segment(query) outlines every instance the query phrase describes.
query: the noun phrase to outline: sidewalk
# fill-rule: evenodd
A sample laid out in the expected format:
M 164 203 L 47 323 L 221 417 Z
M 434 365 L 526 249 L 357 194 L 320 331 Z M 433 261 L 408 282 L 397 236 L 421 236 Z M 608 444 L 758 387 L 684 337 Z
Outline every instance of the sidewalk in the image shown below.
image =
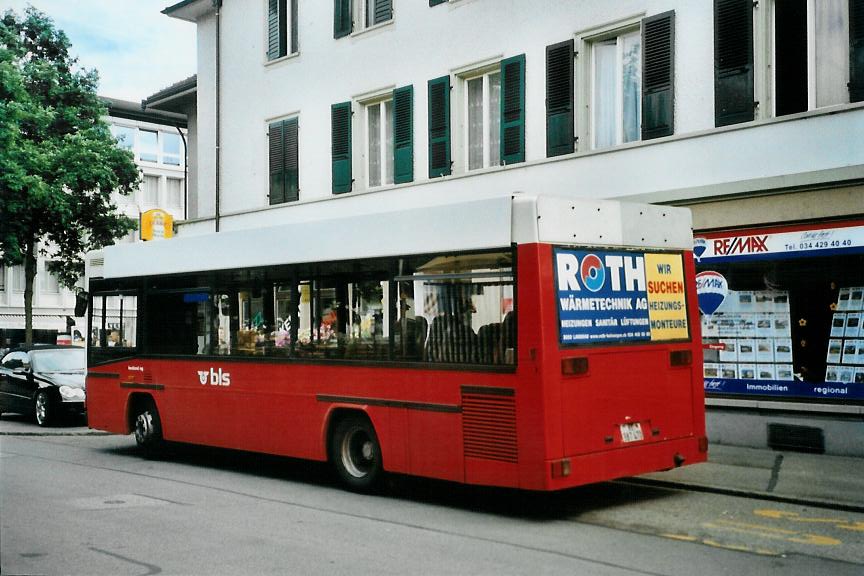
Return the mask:
M 669 485 L 682 485 L 690 488 L 703 489 L 737 495 L 755 496 L 808 505 L 817 505 L 864 513 L 864 459 L 859 458 L 790 452 L 715 444 L 709 444 L 709 462 L 663 472 L 648 474 L 638 477 L 637 481 L 647 481 Z
M 809 454 L 716 444 L 709 444 L 709 462 L 667 471 L 643 475 L 629 481 L 716 491 L 733 495 L 752 496 L 808 505 L 822 506 L 864 513 L 864 458 Z M 63 436 L 80 436 L 103 435 L 107 433 L 89 429 L 80 422 L 73 422 L 42 428 L 24 417 L 16 414 L 4 414 L 0 420 L 0 442 L 4 435 Z

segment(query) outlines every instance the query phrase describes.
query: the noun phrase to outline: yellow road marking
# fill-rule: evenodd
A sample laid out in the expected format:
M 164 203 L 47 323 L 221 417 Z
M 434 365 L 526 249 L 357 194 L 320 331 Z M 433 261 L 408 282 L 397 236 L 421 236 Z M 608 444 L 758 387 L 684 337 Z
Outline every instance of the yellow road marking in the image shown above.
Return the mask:
M 779 520 L 783 519 L 796 522 L 811 523 L 832 524 L 837 528 L 845 530 L 858 531 L 864 531 L 864 522 L 853 522 L 840 518 L 836 518 L 802 517 L 799 513 L 767 509 L 760 509 L 752 511 L 756 515 Z
M 697 537 L 683 534 L 662 533 L 662 537 L 679 541 L 698 543 L 713 547 L 724 549 L 754 553 L 765 556 L 779 556 L 780 552 L 775 551 L 763 548 L 752 548 L 745 545 L 729 544 L 725 544 L 712 539 L 701 539 Z
M 720 520 L 715 523 L 703 523 L 704 527 L 758 535 L 769 539 L 784 540 L 797 543 L 820 546 L 834 546 L 841 545 L 842 541 L 831 537 L 814 534 L 804 533 L 761 525 L 738 522 Z

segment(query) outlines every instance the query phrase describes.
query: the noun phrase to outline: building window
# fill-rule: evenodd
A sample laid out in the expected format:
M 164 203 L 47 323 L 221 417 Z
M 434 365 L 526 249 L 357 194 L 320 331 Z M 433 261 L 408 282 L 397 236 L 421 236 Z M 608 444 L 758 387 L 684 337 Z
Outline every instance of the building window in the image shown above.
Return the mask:
M 404 183 L 413 181 L 413 86 L 408 85 L 384 94 L 379 94 L 361 102 L 363 124 L 361 138 L 363 145 L 364 159 L 361 167 L 366 173 L 365 181 L 367 188 Z
M 168 165 L 177 166 L 181 166 L 181 139 L 179 134 L 175 133 L 168 133 L 162 132 L 160 135 L 162 154 L 161 162 Z
M 367 141 L 366 151 L 367 165 L 367 184 L 370 188 L 393 183 L 393 99 L 389 99 L 365 105 Z
M 496 69 L 475 77 L 465 79 L 466 96 L 465 101 L 465 121 L 466 163 L 468 170 L 500 165 L 501 79 L 500 69 Z
M 822 107 L 849 102 L 849 11 L 848 0 L 775 0 L 772 5 L 773 59 L 773 83 L 774 115 L 780 116 Z
M 754 120 L 758 103 L 761 117 L 781 116 L 864 99 L 861 80 L 864 76 L 864 44 L 854 39 L 862 35 L 864 19 L 853 16 L 864 11 L 862 0 L 773 0 L 767 3 L 754 3 L 747 0 L 715 0 L 715 124 L 719 126 Z M 767 47 L 767 51 L 753 50 L 756 39 Z
M 26 283 L 25 270 L 23 265 L 19 265 L 12 268 L 12 287 L 14 292 L 21 293 L 25 292 Z
M 166 178 L 166 185 L 167 203 L 168 207 L 176 209 L 182 209 L 183 205 L 183 180 L 175 178 Z
M 297 117 L 269 124 L 268 134 L 269 152 L 269 173 L 270 177 L 269 196 L 269 204 L 276 204 L 299 199 L 299 160 L 298 119 Z
M 59 280 L 57 276 L 49 271 L 49 262 L 45 262 L 45 268 L 42 275 L 42 281 L 41 285 L 43 293 L 50 294 L 59 294 L 60 288 Z
M 297 0 L 267 0 L 267 60 L 274 60 L 298 52 L 297 5 Z
M 674 131 L 674 66 L 675 12 L 669 11 L 640 19 L 626 19 L 591 31 L 581 36 L 579 53 L 584 55 L 575 71 L 577 89 L 579 141 L 587 143 L 587 148 L 600 149 L 637 141 L 672 135 Z M 555 129 L 547 138 L 547 148 L 552 152 L 567 153 L 567 130 L 559 124 L 567 119 L 567 84 L 561 76 L 569 73 L 566 45 L 561 43 L 547 48 L 551 51 L 547 60 L 547 82 L 561 91 L 560 99 L 564 104 L 557 108 L 547 107 L 547 115 L 556 117 L 547 119 L 547 129 Z
M 7 268 L 3 266 L 0 266 L 0 293 L 4 292 L 6 287 L 6 278 Z
M 612 37 L 591 43 L 591 121 L 592 147 L 596 149 L 639 140 L 641 113 L 641 32 L 637 29 L 623 32 Z
M 159 202 L 159 176 L 144 175 L 142 186 L 143 188 L 143 193 L 142 204 L 149 206 L 157 206 Z
M 366 29 L 392 20 L 393 14 L 392 0 L 334 0 L 334 38 L 344 37 L 355 31 Z
M 138 135 L 138 156 L 141 161 L 153 162 L 157 162 L 159 153 L 158 137 L 158 133 L 154 131 L 144 130 L 139 130 Z
M 133 150 L 135 145 L 135 136 L 136 130 L 130 127 L 115 125 L 111 125 L 111 132 L 117 141 L 119 147 L 123 149 Z

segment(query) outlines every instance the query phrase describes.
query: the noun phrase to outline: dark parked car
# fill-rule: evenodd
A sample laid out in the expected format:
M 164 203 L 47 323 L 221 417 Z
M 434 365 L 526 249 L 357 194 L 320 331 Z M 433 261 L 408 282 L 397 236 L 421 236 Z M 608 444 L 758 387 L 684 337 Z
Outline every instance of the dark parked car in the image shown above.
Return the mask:
M 0 360 L 0 413 L 11 412 L 32 415 L 40 426 L 45 426 L 62 416 L 80 415 L 85 413 L 85 387 L 86 353 L 84 348 L 72 346 L 34 346 L 29 348 L 23 347 L 9 351 Z

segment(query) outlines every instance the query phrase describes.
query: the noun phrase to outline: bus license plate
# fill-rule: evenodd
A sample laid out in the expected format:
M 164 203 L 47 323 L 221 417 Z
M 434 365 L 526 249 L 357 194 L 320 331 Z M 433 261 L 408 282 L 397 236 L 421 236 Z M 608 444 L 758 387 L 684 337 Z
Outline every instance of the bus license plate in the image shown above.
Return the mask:
M 644 440 L 642 429 L 640 423 L 633 423 L 629 424 L 620 424 L 620 430 L 623 442 L 632 442 Z

